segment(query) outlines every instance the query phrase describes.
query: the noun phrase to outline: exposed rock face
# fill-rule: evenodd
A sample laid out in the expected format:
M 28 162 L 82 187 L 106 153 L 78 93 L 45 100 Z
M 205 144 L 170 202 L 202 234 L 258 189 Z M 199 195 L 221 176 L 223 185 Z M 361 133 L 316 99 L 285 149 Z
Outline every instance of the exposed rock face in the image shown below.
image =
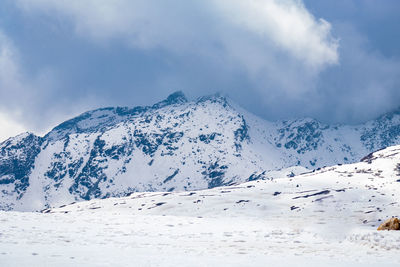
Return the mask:
M 12 138 L 11 138 L 0 144 L 0 194 L 3 198 L 11 195 L 15 196 L 16 200 L 20 200 L 29 186 L 29 177 L 34 167 L 34 163 L 37 156 L 40 152 L 41 138 L 30 133 L 24 133 Z M 0 200 L 0 209 L 9 209 L 13 203 L 2 203 Z
M 398 218 L 392 218 L 387 220 L 379 226 L 377 230 L 400 230 L 400 222 Z

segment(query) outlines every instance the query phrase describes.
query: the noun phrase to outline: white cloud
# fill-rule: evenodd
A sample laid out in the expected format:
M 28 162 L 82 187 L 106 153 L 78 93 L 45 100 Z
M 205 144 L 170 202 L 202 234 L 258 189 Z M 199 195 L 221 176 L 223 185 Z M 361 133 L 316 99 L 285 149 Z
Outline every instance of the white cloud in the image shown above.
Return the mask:
M 23 85 L 18 62 L 18 55 L 12 43 L 5 34 L 0 31 L 0 108 L 0 142 L 10 137 L 25 131 L 25 127 L 16 121 L 14 116 L 10 116 L 9 114 L 17 115 L 19 111 L 15 108 L 17 99 L 23 99 L 26 94 L 23 89 L 27 88 Z
M 18 62 L 18 54 L 14 46 L 11 41 L 4 33 L 0 31 L 0 142 L 1 142 L 10 137 L 26 131 L 25 126 L 18 122 L 18 117 L 20 118 L 22 114 L 17 106 L 16 102 L 22 99 L 24 99 L 29 92 L 25 92 L 26 86 L 24 85 Z
M 328 64 L 333 64 L 338 62 L 338 55 L 337 51 L 338 45 L 337 41 L 333 39 L 330 33 L 331 27 L 329 23 L 322 19 L 317 20 L 310 14 L 301 1 L 285 0 L 250 0 L 246 1 L 236 0 L 214 0 L 224 16 L 231 24 L 251 32 L 257 35 L 262 39 L 273 42 L 277 46 L 286 50 L 294 56 L 310 65 L 317 66 Z
M 183 90 L 193 97 L 219 91 L 227 93 L 242 105 L 269 119 L 286 118 L 296 116 L 312 116 L 326 121 L 357 122 L 375 117 L 398 106 L 400 95 L 399 71 L 400 62 L 387 51 L 380 52 L 375 43 L 390 44 L 392 48 L 397 48 L 395 35 L 385 38 L 380 35 L 392 24 L 380 19 L 370 20 L 371 16 L 376 15 L 380 18 L 389 16 L 389 22 L 398 17 L 394 5 L 383 5 L 341 0 L 332 4 L 325 1 L 279 0 L 88 0 L 14 0 L 23 13 L 11 18 L 19 25 L 29 25 L 33 32 L 23 31 L 28 38 L 19 38 L 33 43 L 19 43 L 22 51 L 34 51 L 39 47 L 35 65 L 24 62 L 24 54 L 20 63 L 17 50 L 9 40 L 0 34 L 0 111 L 22 109 L 24 125 L 44 123 L 43 129 L 62 119 L 54 119 L 55 114 L 63 114 L 59 118 L 101 105 L 127 105 L 148 104 L 175 89 Z M 303 2 L 312 10 L 330 18 L 336 35 L 340 37 L 340 43 L 332 36 L 330 23 L 311 14 Z M 357 24 L 360 9 L 365 10 L 366 4 L 369 10 L 361 21 Z M 48 54 L 40 42 L 41 38 L 50 38 L 44 40 L 53 53 Z M 369 29 L 380 33 L 369 35 Z M 52 59 L 42 61 L 37 58 Z M 86 69 L 99 70 L 93 72 Z
M 44 133 L 43 129 L 48 130 L 49 126 L 48 121 L 53 122 L 58 115 L 64 111 L 56 110 L 49 112 L 43 112 L 42 108 L 46 106 L 47 96 L 50 96 L 49 92 L 54 86 L 52 79 L 52 74 L 50 70 L 39 70 L 37 75 L 28 77 L 24 71 L 23 64 L 21 61 L 19 52 L 12 40 L 0 29 L 0 142 L 9 137 L 28 130 L 32 132 L 33 128 L 39 135 Z
M 20 76 L 18 63 L 17 54 L 11 42 L 7 37 L 7 36 L 0 31 L 0 98 L 4 99 L 8 97 L 11 92 L 17 92 L 21 90 L 22 86 L 20 82 L 21 77 Z
M 4 113 L 0 113 L 0 143 L 12 136 L 14 136 L 26 131 L 26 128 L 22 125 L 16 121 L 11 118 L 11 117 Z
M 195 0 L 191 1 L 173 0 L 156 1 L 142 0 L 71 0 L 67 1 L 39 0 L 18 0 L 19 6 L 26 11 L 42 11 L 54 16 L 63 15 L 71 19 L 78 33 L 92 39 L 104 41 L 118 39 L 124 39 L 132 45 L 143 49 L 160 48 L 168 50 L 174 53 L 185 53 L 212 54 L 211 50 L 217 47 L 223 49 L 218 53 L 224 53 L 228 51 L 227 56 L 234 55 L 236 60 L 250 71 L 265 71 L 265 66 L 270 62 L 259 62 L 255 66 L 250 64 L 246 58 L 246 51 L 257 47 L 260 58 L 267 60 L 273 53 L 288 53 L 306 67 L 316 72 L 327 65 L 338 63 L 337 41 L 331 36 L 329 23 L 323 20 L 314 18 L 299 0 Z M 240 41 L 240 45 L 235 44 Z

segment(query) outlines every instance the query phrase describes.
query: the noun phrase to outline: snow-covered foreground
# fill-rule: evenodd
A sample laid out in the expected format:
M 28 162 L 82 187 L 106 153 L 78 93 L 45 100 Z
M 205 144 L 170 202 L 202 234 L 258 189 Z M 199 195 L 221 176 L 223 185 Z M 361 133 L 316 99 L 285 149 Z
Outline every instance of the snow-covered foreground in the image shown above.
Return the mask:
M 311 223 L 300 217 L 290 217 L 287 221 L 277 217 L 259 219 L 242 217 L 199 218 L 195 217 L 148 215 L 139 216 L 126 213 L 107 212 L 103 214 L 94 213 L 84 214 L 55 214 L 47 215 L 12 212 L 1 216 L 1 231 L 0 260 L 1 266 L 210 266 L 215 263 L 219 266 L 286 266 L 290 263 L 299 266 L 327 265 L 332 266 L 375 266 L 395 266 L 400 263 L 399 252 L 400 237 L 396 232 L 377 233 L 366 227 L 347 229 Z
M 77 203 L 40 213 L 0 212 L 0 266 L 219 266 L 331 266 L 400 266 L 400 232 L 379 232 L 375 230 L 382 219 L 400 215 L 400 205 L 398 201 L 400 190 L 400 146 L 375 153 L 364 161 L 356 164 L 331 167 L 315 172 L 291 178 L 255 181 L 233 186 L 200 191 L 173 193 L 136 193 L 124 198 L 114 198 Z

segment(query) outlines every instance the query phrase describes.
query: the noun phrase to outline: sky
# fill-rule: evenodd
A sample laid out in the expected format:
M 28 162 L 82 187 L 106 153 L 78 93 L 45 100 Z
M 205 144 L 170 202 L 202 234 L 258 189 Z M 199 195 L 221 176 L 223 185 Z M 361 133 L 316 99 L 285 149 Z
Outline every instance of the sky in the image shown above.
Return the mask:
M 182 90 L 189 99 L 220 92 L 245 108 L 267 120 L 275 120 L 302 117 L 312 117 L 326 123 L 340 123 L 357 124 L 375 118 L 400 106 L 400 4 L 398 0 L 168 0 L 161 1 L 140 0 L 4 0 L 0 2 L 0 141 L 24 131 L 29 131 L 40 135 L 67 119 L 91 109 L 107 106 L 127 106 L 150 105 L 165 98 L 174 91 Z

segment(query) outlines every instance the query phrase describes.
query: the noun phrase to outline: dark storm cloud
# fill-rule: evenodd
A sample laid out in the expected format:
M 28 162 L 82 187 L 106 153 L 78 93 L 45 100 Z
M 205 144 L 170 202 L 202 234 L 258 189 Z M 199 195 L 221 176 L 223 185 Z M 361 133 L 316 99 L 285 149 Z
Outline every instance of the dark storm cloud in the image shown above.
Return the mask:
M 340 64 L 329 68 L 320 75 L 318 81 L 318 94 L 315 99 L 322 107 L 315 106 L 316 112 L 321 111 L 320 119 L 339 122 L 350 122 L 355 123 L 374 118 L 384 113 L 400 107 L 400 32 L 398 28 L 400 21 L 399 13 L 400 9 L 400 2 L 395 0 L 376 1 L 372 0 L 339 0 L 335 1 L 319 0 L 306 0 L 305 3 L 311 12 L 318 14 L 331 22 L 334 34 L 340 38 Z
M 291 0 L 276 1 L 272 0 L 219 0 L 189 1 L 171 0 L 154 3 L 140 0 L 81 1 L 19 0 L 2 2 L 0 25 L 0 111 L 13 116 L 29 129 L 40 130 L 45 129 L 70 116 L 91 108 L 114 105 L 145 105 L 160 100 L 175 90 L 182 90 L 190 97 L 219 92 L 225 93 L 250 110 L 270 120 L 302 116 L 310 116 L 329 122 L 359 122 L 373 118 L 399 105 L 399 37 L 395 26 L 400 8 L 396 1 L 361 1 L 351 0 L 327 1 L 307 0 L 303 1 Z

